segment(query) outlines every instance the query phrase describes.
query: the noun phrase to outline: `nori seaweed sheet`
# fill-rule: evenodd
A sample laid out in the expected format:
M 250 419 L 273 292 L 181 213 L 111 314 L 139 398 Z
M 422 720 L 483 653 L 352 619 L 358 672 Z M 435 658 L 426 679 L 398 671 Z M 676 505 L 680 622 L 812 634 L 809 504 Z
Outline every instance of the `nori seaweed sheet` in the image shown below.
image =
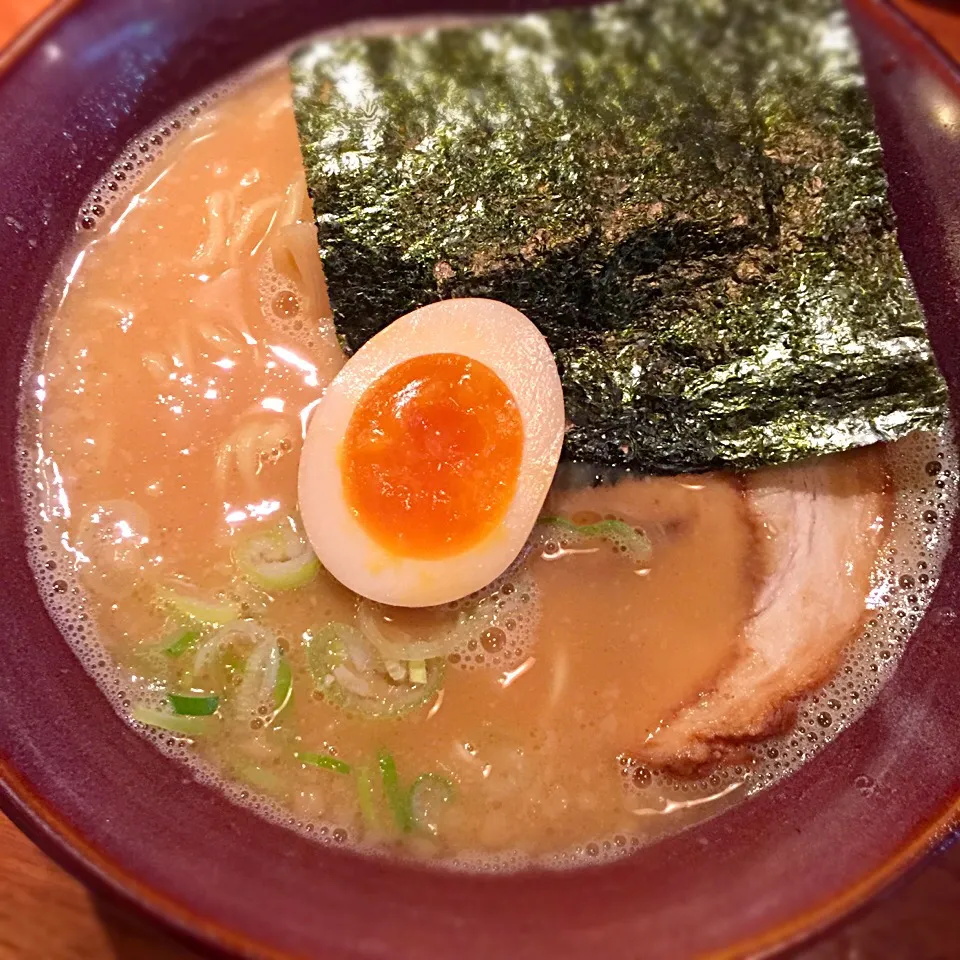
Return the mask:
M 881 157 L 855 46 L 841 11 L 829 0 L 639 0 L 394 36 L 358 36 L 314 43 L 292 58 L 296 117 L 337 329 L 350 352 L 394 319 L 424 304 L 451 297 L 490 296 L 522 309 L 547 337 L 560 367 L 569 424 L 565 457 L 656 473 L 757 467 L 888 439 L 942 424 L 947 395 L 898 246 Z

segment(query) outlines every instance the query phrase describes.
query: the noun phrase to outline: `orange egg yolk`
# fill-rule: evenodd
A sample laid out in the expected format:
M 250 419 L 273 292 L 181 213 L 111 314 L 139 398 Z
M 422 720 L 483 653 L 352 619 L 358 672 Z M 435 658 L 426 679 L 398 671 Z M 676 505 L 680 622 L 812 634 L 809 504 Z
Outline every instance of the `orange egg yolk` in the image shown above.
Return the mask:
M 421 559 L 441 559 L 461 553 L 483 540 L 504 518 L 517 486 L 523 450 L 523 424 L 513 393 L 495 372 L 484 364 L 460 354 L 438 353 L 414 357 L 391 368 L 365 390 L 351 416 L 341 449 L 341 471 L 346 502 L 365 531 L 382 547 L 399 556 Z

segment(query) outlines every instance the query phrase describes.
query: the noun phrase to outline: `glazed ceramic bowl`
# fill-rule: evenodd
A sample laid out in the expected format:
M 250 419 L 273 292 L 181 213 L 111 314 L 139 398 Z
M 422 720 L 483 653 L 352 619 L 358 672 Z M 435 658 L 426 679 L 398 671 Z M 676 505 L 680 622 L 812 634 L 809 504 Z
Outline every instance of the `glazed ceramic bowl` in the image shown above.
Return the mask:
M 206 950 L 226 956 L 490 960 L 556 957 L 574 960 L 755 955 L 786 947 L 843 916 L 945 839 L 958 813 L 960 778 L 960 543 L 955 534 L 939 588 L 896 673 L 864 717 L 797 773 L 725 814 L 613 864 L 569 872 L 526 872 L 504 877 L 456 874 L 326 848 L 263 820 L 195 781 L 121 722 L 52 625 L 35 588 L 26 557 L 14 453 L 21 367 L 45 282 L 74 228 L 76 212 L 90 187 L 129 138 L 201 88 L 303 34 L 355 17 L 502 10 L 516 6 L 509 0 L 357 0 L 349 6 L 330 0 L 91 0 L 58 12 L 8 59 L 0 81 L 0 431 L 0 763 L 2 807 L 53 857 L 88 883 Z M 882 0 L 852 0 L 851 7 L 875 101 L 903 243 L 957 407 L 960 380 L 960 78 L 947 59 Z

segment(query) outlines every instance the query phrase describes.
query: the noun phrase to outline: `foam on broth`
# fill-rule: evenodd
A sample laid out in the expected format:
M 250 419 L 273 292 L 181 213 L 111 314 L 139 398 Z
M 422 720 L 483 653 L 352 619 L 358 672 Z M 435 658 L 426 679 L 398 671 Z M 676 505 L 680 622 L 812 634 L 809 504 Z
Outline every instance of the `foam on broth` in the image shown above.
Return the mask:
M 741 765 L 721 768 L 698 780 L 679 779 L 636 767 L 628 749 L 678 707 L 707 690 L 735 652 L 759 579 L 755 531 L 736 476 L 649 479 L 637 487 L 637 510 L 670 533 L 657 542 L 649 569 L 639 570 L 609 548 L 541 549 L 487 591 L 483 602 L 497 606 L 494 629 L 472 638 L 450 656 L 441 695 L 422 713 L 397 721 L 353 721 L 311 695 L 298 638 L 313 623 L 354 618 L 357 598 L 332 581 L 269 598 L 237 581 L 230 549 L 260 523 L 296 510 L 296 456 L 305 416 L 341 363 L 324 288 L 308 268 L 312 231 L 285 71 L 277 65 L 215 91 L 130 144 L 79 214 L 77 243 L 53 289 L 56 305 L 38 331 L 35 354 L 25 371 L 22 471 L 32 561 L 44 600 L 67 640 L 123 717 L 136 703 L 161 704 L 167 687 L 154 655 L 167 621 L 147 586 L 155 579 L 177 574 L 210 591 L 228 590 L 280 634 L 295 671 L 294 702 L 277 724 L 194 742 L 136 725 L 163 750 L 239 802 L 324 841 L 426 857 L 473 868 L 511 869 L 534 860 L 562 866 L 612 856 L 714 814 L 795 768 L 858 715 L 888 675 L 935 585 L 955 500 L 957 465 L 953 447 L 936 437 L 915 435 L 885 451 L 895 498 L 889 538 L 875 572 L 867 625 L 832 681 L 801 704 L 796 730 L 754 746 Z M 387 823 L 365 824 L 358 810 L 354 780 L 296 763 L 295 750 L 332 750 L 355 766 L 365 764 L 388 747 L 406 783 L 425 770 L 448 776 L 459 785 L 441 837 L 397 837 Z M 117 511 L 132 527 L 143 523 L 145 541 L 107 567 L 82 563 L 84 519 L 98 508 Z M 559 484 L 552 501 L 564 505 Z

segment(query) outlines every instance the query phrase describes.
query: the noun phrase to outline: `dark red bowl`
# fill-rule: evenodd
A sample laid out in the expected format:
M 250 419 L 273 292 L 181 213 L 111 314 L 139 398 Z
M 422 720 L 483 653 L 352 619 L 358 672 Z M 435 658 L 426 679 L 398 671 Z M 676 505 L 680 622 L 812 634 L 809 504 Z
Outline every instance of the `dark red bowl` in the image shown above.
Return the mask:
M 54 628 L 37 593 L 25 556 L 20 492 L 14 462 L 21 365 L 45 282 L 74 228 L 76 212 L 89 189 L 127 140 L 183 99 L 281 44 L 349 16 L 511 9 L 512 0 L 357 0 L 352 5 L 298 0 L 90 0 L 57 18 L 8 62 L 0 83 L 0 544 L 4 574 L 0 596 L 0 795 L 3 807 L 46 851 L 96 889 L 157 920 L 188 941 L 222 955 L 247 957 L 440 958 L 662 958 L 758 955 L 789 946 L 847 913 L 946 838 L 960 811 L 960 548 L 956 530 L 937 594 L 894 676 L 864 717 L 794 776 L 719 817 L 614 864 L 567 873 L 528 872 L 506 877 L 456 875 L 325 848 L 258 818 L 193 780 L 120 721 Z M 850 0 L 878 116 L 905 251 L 957 409 L 960 374 L 960 76 L 929 41 L 880 0 Z

